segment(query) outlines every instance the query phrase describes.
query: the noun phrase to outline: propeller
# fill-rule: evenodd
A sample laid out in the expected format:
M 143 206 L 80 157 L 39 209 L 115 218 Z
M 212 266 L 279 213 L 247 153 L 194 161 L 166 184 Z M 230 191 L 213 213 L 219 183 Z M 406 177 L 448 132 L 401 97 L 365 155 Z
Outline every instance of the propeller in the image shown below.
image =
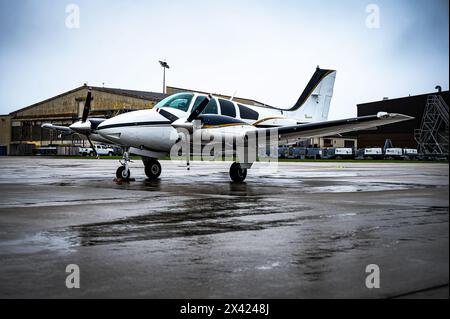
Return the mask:
M 209 95 L 205 97 L 205 98 L 192 112 L 189 116 L 186 121 L 188 122 L 192 122 L 194 120 L 198 118 L 198 117 L 201 113 L 206 107 L 212 98 L 212 97 L 209 93 Z
M 193 126 L 192 121 L 196 120 L 206 107 L 212 98 L 212 94 L 211 96 L 210 94 L 204 98 L 200 103 L 191 113 L 188 117 L 187 119 L 181 118 L 173 122 L 172 121 L 172 126 L 177 129 L 185 129 L 191 132 L 191 134 L 193 130 Z
M 82 123 L 86 122 L 88 116 L 90 111 L 92 96 L 91 88 L 89 88 L 88 91 L 84 107 L 81 120 Z
M 92 89 L 90 88 L 89 87 L 85 103 L 83 110 L 81 121 L 75 123 L 70 126 L 71 129 L 76 132 L 80 134 L 85 135 L 88 140 L 91 147 L 96 157 L 98 157 L 98 154 L 94 145 L 89 135 L 91 134 L 92 130 L 92 124 L 88 119 L 89 114 L 91 106 L 92 94 Z

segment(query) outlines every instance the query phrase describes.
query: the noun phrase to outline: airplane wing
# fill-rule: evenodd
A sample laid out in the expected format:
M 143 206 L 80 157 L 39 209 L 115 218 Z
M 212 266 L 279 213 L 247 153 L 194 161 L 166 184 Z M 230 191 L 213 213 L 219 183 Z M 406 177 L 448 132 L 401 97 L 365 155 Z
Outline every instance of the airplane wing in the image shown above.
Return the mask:
M 274 128 L 257 129 L 258 134 L 264 133 L 278 134 L 279 140 L 282 143 L 294 143 L 301 139 L 306 139 L 316 137 L 320 137 L 355 131 L 364 130 L 380 126 L 409 120 L 413 119 L 413 117 L 401 114 L 380 112 L 376 115 L 364 116 L 354 118 L 321 122 L 304 124 Z
M 66 126 L 62 126 L 54 125 L 50 123 L 45 123 L 40 127 L 57 131 L 63 134 L 67 135 L 75 133 L 72 129 Z

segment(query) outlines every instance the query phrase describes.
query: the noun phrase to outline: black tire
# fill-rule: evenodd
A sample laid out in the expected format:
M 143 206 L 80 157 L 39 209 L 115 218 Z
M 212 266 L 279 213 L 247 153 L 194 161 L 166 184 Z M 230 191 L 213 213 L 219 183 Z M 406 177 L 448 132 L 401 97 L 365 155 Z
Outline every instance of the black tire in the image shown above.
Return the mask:
M 229 173 L 231 178 L 233 182 L 243 182 L 245 179 L 247 175 L 247 169 L 242 168 L 240 164 L 235 162 L 231 165 Z
M 116 174 L 117 179 L 129 180 L 131 175 L 129 169 L 127 170 L 126 171 L 124 166 L 121 166 L 117 169 Z
M 113 156 L 113 154 L 114 153 L 110 152 L 109 151 L 108 156 Z
M 90 151 L 89 156 L 94 156 L 94 154 L 95 153 L 91 152 Z
M 162 169 L 160 164 L 159 161 L 158 161 L 154 159 L 150 159 L 145 161 L 145 173 L 147 177 L 151 180 L 155 180 L 156 179 L 161 175 Z

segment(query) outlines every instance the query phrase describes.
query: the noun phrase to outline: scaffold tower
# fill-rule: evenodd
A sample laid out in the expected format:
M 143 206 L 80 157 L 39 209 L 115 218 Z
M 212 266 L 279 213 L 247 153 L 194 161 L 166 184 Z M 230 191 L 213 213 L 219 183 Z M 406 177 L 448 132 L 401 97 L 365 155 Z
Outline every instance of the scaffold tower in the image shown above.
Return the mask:
M 426 105 L 420 129 L 415 129 L 415 138 L 418 144 L 418 153 L 425 156 L 439 156 L 448 157 L 449 151 L 449 107 L 442 97 L 438 94 L 428 95 Z

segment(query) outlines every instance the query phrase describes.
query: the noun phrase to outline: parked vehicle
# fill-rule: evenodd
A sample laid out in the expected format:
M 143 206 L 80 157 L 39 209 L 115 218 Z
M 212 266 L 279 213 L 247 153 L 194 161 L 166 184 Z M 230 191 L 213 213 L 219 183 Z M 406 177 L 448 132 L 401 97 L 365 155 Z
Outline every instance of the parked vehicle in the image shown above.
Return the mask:
M 305 158 L 306 150 L 305 148 L 299 147 L 290 147 L 287 152 L 287 158 L 298 159 L 303 159 Z
M 349 159 L 354 158 L 354 152 L 352 148 L 330 148 L 328 149 L 324 149 L 323 148 L 321 157 L 324 159 Z
M 106 155 L 110 156 L 114 155 L 114 149 L 108 146 L 104 145 L 94 145 L 98 155 Z M 95 154 L 92 148 L 79 147 L 79 154 L 81 154 L 83 156 L 88 156 L 86 155 L 93 156 Z
M 34 149 L 33 152 L 36 155 L 43 155 L 41 156 L 50 155 L 57 155 L 57 147 L 55 146 L 48 146 L 46 147 L 42 147 Z
M 403 151 L 404 159 L 409 160 L 417 159 L 418 155 L 418 153 L 417 149 L 410 149 L 405 148 Z
M 306 156 L 304 156 L 308 159 L 321 159 L 322 154 L 322 150 L 319 148 L 307 148 L 306 151 Z
M 384 155 L 383 150 L 382 148 L 363 148 L 365 149 L 360 149 L 357 151 L 355 159 L 369 159 L 367 160 L 374 159 L 383 159 Z
M 403 159 L 403 149 L 401 148 L 386 148 L 385 150 L 384 159 L 392 160 L 393 159 Z

